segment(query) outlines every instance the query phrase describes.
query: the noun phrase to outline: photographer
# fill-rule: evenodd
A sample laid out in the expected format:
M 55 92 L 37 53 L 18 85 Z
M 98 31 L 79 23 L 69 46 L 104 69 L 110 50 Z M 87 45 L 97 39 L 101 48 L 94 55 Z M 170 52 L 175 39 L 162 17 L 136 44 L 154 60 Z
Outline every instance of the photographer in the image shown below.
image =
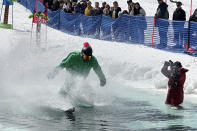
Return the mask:
M 186 73 L 188 70 L 189 69 L 182 68 L 182 64 L 178 61 L 174 62 L 174 64 L 171 60 L 169 61 L 165 61 L 164 65 L 161 70 L 162 74 L 169 78 L 168 84 L 168 88 L 169 87 L 167 96 L 166 101 L 165 103 L 168 104 L 175 106 L 178 106 L 183 102 L 184 96 L 183 86 L 186 78 Z M 169 66 L 170 68 L 168 71 Z

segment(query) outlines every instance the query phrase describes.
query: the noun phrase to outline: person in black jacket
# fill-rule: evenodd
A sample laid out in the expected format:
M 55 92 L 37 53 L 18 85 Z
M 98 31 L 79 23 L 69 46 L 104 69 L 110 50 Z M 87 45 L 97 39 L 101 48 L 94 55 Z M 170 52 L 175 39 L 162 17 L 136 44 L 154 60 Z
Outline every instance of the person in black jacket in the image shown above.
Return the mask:
M 107 3 L 105 1 L 103 2 L 102 3 L 102 8 L 101 6 L 102 13 L 103 15 L 103 10 L 104 10 Z
M 121 9 L 118 5 L 118 2 L 116 1 L 114 1 L 113 4 L 113 6 L 111 10 L 112 12 L 112 18 L 118 18 L 119 16 L 120 11 L 121 13 Z
M 43 5 L 44 5 L 49 9 L 51 10 L 51 6 L 53 5 L 53 0 L 43 0 Z
M 167 39 L 168 25 L 169 25 L 168 21 L 165 21 L 169 19 L 168 5 L 162 0 L 157 0 L 159 5 L 157 9 L 157 11 L 155 15 L 156 23 L 157 28 L 158 26 L 160 39 L 160 44 L 157 45 L 157 48 L 163 48 L 167 47 Z M 161 19 L 165 19 L 166 20 L 161 20 Z
M 197 9 L 196 9 L 193 14 L 190 18 L 189 21 L 192 21 L 197 22 Z
M 180 2 L 178 2 L 176 3 L 177 7 L 173 14 L 173 20 L 181 21 L 185 21 L 186 19 L 186 14 L 184 10 L 182 8 L 182 3 Z
M 80 1 L 76 6 L 76 13 L 79 13 L 84 14 L 85 10 L 86 6 L 87 8 L 87 4 L 86 0 L 80 0 Z
M 60 8 L 60 4 L 58 0 L 53 0 L 53 4 L 51 6 L 51 11 L 56 11 Z
M 102 10 L 99 6 L 99 2 L 95 2 L 95 7 L 91 12 L 93 16 L 97 16 L 102 14 L 103 11 Z
M 175 48 L 182 48 L 183 46 L 182 47 L 183 43 L 183 36 L 184 26 L 185 22 L 183 21 L 186 21 L 186 14 L 184 10 L 183 10 L 181 6 L 182 6 L 182 3 L 180 2 L 178 2 L 176 3 L 177 7 L 173 14 L 173 18 L 174 22 L 173 20 L 174 37 L 174 41 L 176 44 Z
M 194 13 L 193 13 L 191 17 L 190 15 L 189 22 L 190 36 L 190 46 L 193 45 L 197 45 L 197 33 L 196 29 L 193 29 L 196 27 L 197 17 L 197 9 L 195 9 Z

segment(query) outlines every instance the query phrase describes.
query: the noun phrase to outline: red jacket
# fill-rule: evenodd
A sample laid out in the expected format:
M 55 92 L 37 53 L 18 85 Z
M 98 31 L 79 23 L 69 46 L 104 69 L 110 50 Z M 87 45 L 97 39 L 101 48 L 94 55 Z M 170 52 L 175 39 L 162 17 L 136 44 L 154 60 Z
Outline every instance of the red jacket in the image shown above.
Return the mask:
M 186 78 L 186 73 L 188 70 L 184 68 L 179 68 L 175 70 L 170 70 L 166 69 L 169 68 L 164 66 L 162 69 L 162 73 L 167 77 L 169 78 L 168 85 L 169 87 L 167 96 L 166 101 L 165 103 L 168 104 L 172 105 L 177 106 L 183 102 L 184 97 L 184 93 L 183 89 Z

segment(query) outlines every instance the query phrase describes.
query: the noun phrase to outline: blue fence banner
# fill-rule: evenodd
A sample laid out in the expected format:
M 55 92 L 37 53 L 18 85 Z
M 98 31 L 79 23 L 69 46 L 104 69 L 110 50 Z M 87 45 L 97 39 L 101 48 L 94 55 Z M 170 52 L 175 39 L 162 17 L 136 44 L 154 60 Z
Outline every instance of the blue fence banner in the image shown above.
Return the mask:
M 3 0 L 3 5 L 13 5 L 13 2 L 10 0 Z
M 57 11 L 53 11 L 48 10 L 48 16 L 50 19 L 46 24 L 51 27 L 62 31 L 69 34 L 76 35 L 104 40 L 110 41 L 114 41 L 125 42 L 129 44 L 141 44 L 164 50 L 168 50 L 174 52 L 187 53 L 187 48 L 192 48 L 194 51 L 193 55 L 197 56 L 197 22 L 179 21 L 168 20 L 160 19 L 155 19 L 155 23 L 154 21 L 154 17 L 150 16 L 143 17 L 145 16 L 122 15 L 118 18 L 114 19 L 108 16 L 103 15 L 95 16 L 86 16 L 82 14 L 78 14 L 66 13 L 60 9 Z M 38 2 L 36 6 L 36 0 L 20 0 L 21 4 L 32 11 L 36 7 L 37 11 L 44 11 L 44 7 L 42 3 Z M 153 35 L 153 29 L 155 30 Z M 153 26 L 153 22 L 154 24 L 154 29 Z

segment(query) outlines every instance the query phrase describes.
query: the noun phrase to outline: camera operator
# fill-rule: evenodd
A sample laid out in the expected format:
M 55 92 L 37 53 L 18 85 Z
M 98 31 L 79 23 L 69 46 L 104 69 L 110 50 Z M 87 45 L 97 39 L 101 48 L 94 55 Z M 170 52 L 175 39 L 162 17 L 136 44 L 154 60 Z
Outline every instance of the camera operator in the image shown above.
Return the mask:
M 162 74 L 168 78 L 169 78 L 168 85 L 168 91 L 166 101 L 165 103 L 168 104 L 175 106 L 179 106 L 183 101 L 184 97 L 183 85 L 184 85 L 186 78 L 186 73 L 188 70 L 189 69 L 182 68 L 182 64 L 178 61 L 177 61 L 173 63 L 170 59 L 169 61 L 165 61 L 164 65 L 161 70 Z M 170 69 L 167 68 L 171 67 L 170 68 Z

